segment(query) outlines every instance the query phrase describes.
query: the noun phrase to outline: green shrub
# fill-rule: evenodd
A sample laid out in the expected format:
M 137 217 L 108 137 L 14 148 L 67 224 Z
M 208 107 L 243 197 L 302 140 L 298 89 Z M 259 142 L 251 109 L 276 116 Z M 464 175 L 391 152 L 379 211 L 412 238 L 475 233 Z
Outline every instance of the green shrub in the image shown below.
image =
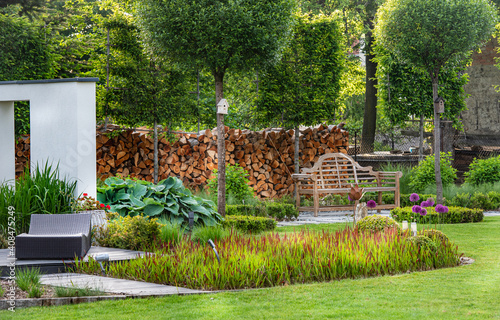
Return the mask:
M 454 198 L 446 203 L 453 206 L 458 206 L 470 208 L 479 208 L 485 210 L 497 210 L 500 206 L 500 193 L 495 191 L 491 191 L 486 194 L 475 192 L 473 194 L 467 193 L 461 193 L 457 194 Z
M 397 222 L 391 218 L 379 215 L 371 215 L 373 216 L 368 216 L 358 221 L 356 225 L 356 229 L 360 231 L 370 231 L 372 232 L 383 231 L 387 228 L 395 228 L 399 231 L 401 231 L 401 228 Z
M 206 243 L 210 239 L 216 241 L 220 241 L 225 238 L 229 236 L 229 231 L 221 226 L 210 227 L 204 226 L 200 226 L 193 229 L 191 236 L 191 240 L 197 242 Z
M 443 243 L 445 244 L 449 243 L 449 239 L 442 231 L 434 229 L 425 229 L 420 231 L 419 230 L 419 235 L 427 236 L 428 237 L 434 241 L 439 245 Z
M 488 198 L 492 205 L 492 209 L 495 210 L 499 208 L 500 208 L 500 193 L 495 191 L 491 191 L 487 193 Z
M 264 231 L 270 231 L 275 229 L 276 225 L 276 221 L 271 218 L 262 217 L 244 216 L 226 216 L 225 220 L 223 221 L 222 225 L 227 228 L 234 228 L 240 231 L 248 233 L 257 234 Z
M 404 220 L 411 222 L 424 223 L 429 223 L 433 224 L 440 223 L 449 224 L 462 223 L 479 222 L 483 220 L 484 216 L 482 209 L 448 206 L 449 211 L 446 213 L 436 213 L 433 207 L 427 207 L 427 216 L 421 216 L 420 214 L 412 212 L 412 207 L 395 208 L 391 210 L 391 215 L 396 221 L 400 222 Z
M 291 204 L 282 203 L 274 202 L 265 202 L 266 206 L 267 213 L 269 217 L 273 217 L 280 221 L 286 219 L 286 220 L 290 220 L 298 218 L 299 214 L 298 210 L 296 209 L 295 205 Z
M 418 236 L 413 236 L 408 238 L 408 242 L 409 241 L 415 244 L 422 250 L 427 250 L 432 252 L 436 252 L 437 250 L 437 245 L 435 241 L 434 241 L 430 238 L 424 235 L 416 235 Z
M 101 246 L 133 250 L 137 250 L 145 248 L 151 245 L 160 233 L 160 228 L 157 219 L 151 219 L 145 216 L 125 217 L 118 216 L 117 218 L 113 219 L 108 222 L 107 228 L 100 228 L 100 232 L 96 236 L 96 240 Z
M 401 207 L 412 206 L 418 204 L 419 204 L 423 201 L 428 199 L 431 198 L 434 200 L 435 203 L 436 199 L 436 195 L 434 194 L 419 194 L 419 198 L 420 200 L 416 202 L 411 202 L 410 199 L 410 194 L 402 194 L 401 197 L 400 201 L 400 205 Z
M 181 180 L 173 176 L 161 181 L 156 185 L 148 181 L 127 179 L 124 180 L 116 177 L 111 177 L 105 180 L 106 187 L 98 188 L 97 200 L 106 205 L 110 205 L 110 211 L 119 213 L 122 216 L 135 216 L 143 213 L 148 216 L 167 220 L 177 223 L 182 223 L 187 224 L 189 218 L 188 214 L 191 210 L 194 214 L 194 221 L 200 221 L 206 225 L 212 226 L 217 224 L 222 217 L 217 213 L 214 202 L 193 195 L 190 190 L 184 187 Z
M 159 237 L 163 242 L 173 244 L 171 245 L 176 245 L 181 241 L 184 234 L 185 230 L 181 225 L 173 223 L 167 221 L 163 223 L 161 223 L 162 225 L 160 229 Z
M 496 157 L 492 157 L 485 159 L 475 159 L 469 166 L 469 171 L 464 174 L 465 178 L 465 182 L 469 183 L 476 186 L 481 184 L 485 184 L 494 183 L 500 181 L 500 154 Z
M 409 184 L 413 191 L 419 192 L 423 191 L 427 186 L 431 185 L 435 185 L 435 176 L 434 155 L 430 155 L 425 157 L 423 161 L 420 162 L 418 166 L 414 167 L 411 172 L 411 180 Z M 451 164 L 451 153 L 443 153 L 442 151 L 440 161 L 441 175 L 443 186 L 445 186 L 454 183 L 457 177 L 456 173 L 456 169 L 453 168 Z
M 247 184 L 249 183 L 248 176 L 249 176 L 248 172 L 237 164 L 233 165 L 228 164 L 225 169 L 226 181 L 226 197 L 233 197 L 239 201 L 254 197 L 254 193 L 252 188 Z M 211 194 L 217 194 L 218 187 L 217 170 L 214 170 L 212 176 L 208 182 L 208 189 Z

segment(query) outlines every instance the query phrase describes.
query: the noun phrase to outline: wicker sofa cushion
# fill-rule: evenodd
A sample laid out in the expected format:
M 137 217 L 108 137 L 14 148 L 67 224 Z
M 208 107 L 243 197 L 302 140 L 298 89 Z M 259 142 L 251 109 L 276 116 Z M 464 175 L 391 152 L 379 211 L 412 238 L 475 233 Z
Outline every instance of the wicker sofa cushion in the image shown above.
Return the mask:
M 33 214 L 31 217 L 30 229 L 28 234 L 21 234 L 16 237 L 16 259 L 71 259 L 77 256 L 83 258 L 90 248 L 91 214 Z

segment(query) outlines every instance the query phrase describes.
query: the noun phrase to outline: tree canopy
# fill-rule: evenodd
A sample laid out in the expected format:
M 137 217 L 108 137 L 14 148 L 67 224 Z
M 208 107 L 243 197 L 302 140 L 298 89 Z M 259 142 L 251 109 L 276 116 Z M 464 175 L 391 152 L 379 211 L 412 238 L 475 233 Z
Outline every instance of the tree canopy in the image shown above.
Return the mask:
M 342 43 L 343 38 L 336 20 L 332 17 L 321 15 L 310 17 L 306 15 L 299 15 L 298 23 L 294 29 L 294 36 L 289 46 L 285 51 L 282 59 L 277 65 L 268 68 L 262 74 L 259 86 L 259 96 L 256 112 L 264 118 L 267 124 L 277 124 L 284 127 L 292 128 L 298 125 L 313 125 L 334 117 L 335 110 L 339 105 L 340 83 L 344 69 L 345 56 Z
M 400 61 L 408 63 L 424 70 L 432 77 L 436 77 L 441 69 L 448 61 L 463 58 L 473 50 L 477 48 L 492 35 L 497 17 L 496 9 L 486 0 L 389 0 L 379 9 L 376 36 L 384 47 L 391 50 Z
M 378 10 L 376 34 L 377 39 L 385 49 L 391 50 L 400 61 L 426 72 L 432 82 L 432 101 L 436 101 L 438 97 L 439 76 L 442 69 L 451 63 L 463 59 L 492 35 L 497 17 L 496 9 L 486 0 L 389 0 Z M 436 203 L 442 203 L 443 195 L 440 165 L 440 115 L 435 102 L 434 107 L 434 141 L 436 193 Z

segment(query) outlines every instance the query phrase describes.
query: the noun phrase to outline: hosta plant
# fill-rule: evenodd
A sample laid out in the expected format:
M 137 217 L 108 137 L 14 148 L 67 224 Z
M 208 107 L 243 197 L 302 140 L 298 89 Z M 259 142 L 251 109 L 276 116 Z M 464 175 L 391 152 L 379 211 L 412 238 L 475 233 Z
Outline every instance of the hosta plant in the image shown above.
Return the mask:
M 170 220 L 174 223 L 188 223 L 189 215 L 190 210 L 194 213 L 194 223 L 203 225 L 214 226 L 221 220 L 221 216 L 217 213 L 213 202 L 193 195 L 190 190 L 184 187 L 180 179 L 173 177 L 163 180 L 156 184 L 147 181 L 126 179 L 125 180 L 115 177 L 111 177 L 105 180 L 105 186 L 97 189 L 97 200 L 106 205 L 110 206 L 110 211 L 119 213 L 122 216 L 135 216 L 141 214 L 151 217 Z

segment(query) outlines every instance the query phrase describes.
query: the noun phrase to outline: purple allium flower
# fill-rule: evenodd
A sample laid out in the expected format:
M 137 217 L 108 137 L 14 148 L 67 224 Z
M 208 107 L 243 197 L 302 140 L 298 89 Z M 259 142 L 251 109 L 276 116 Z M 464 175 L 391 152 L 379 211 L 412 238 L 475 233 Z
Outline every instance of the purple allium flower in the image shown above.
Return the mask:
M 427 210 L 424 208 L 423 207 L 421 211 L 420 212 L 421 217 L 422 216 L 426 216 L 427 214 Z
M 429 204 L 429 206 L 433 206 L 434 204 L 435 203 L 433 198 L 428 198 L 427 201 Z
M 410 196 L 410 201 L 413 202 L 419 201 L 419 199 L 420 199 L 418 194 L 416 193 L 412 193 Z
M 412 212 L 416 213 L 420 213 L 422 211 L 422 207 L 417 205 L 414 205 L 412 208 Z
M 437 204 L 435 208 L 435 211 L 439 213 L 444 213 L 445 207 L 443 205 L 439 204 Z
M 430 207 L 431 205 L 428 201 L 424 201 L 419 205 L 422 207 Z
M 374 200 L 369 200 L 366 205 L 367 205 L 368 208 L 375 208 L 377 204 Z
M 447 206 L 443 206 L 443 210 L 445 210 L 442 212 L 446 213 L 450 210 L 449 209 Z

